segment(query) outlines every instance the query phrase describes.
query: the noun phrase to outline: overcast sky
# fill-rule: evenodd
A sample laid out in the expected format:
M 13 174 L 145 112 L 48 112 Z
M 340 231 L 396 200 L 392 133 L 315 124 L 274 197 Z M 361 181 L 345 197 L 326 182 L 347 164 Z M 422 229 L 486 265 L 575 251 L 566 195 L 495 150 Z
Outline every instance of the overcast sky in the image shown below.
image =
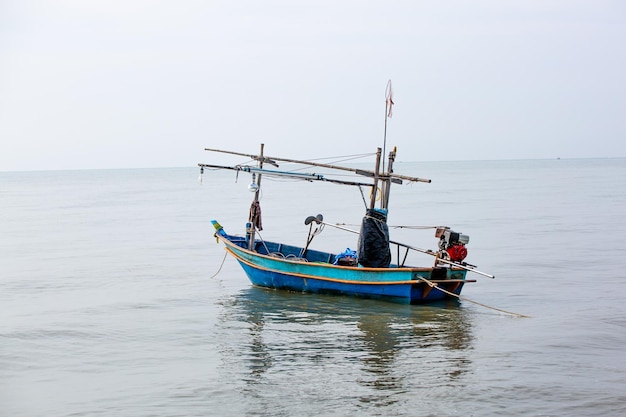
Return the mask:
M 388 128 L 388 146 L 397 145 L 400 161 L 610 157 L 626 157 L 626 1 L 514 0 L 445 1 L 291 0 L 174 0 L 0 0 L 0 171 L 50 169 L 192 166 L 209 158 L 203 147 L 219 147 L 255 154 L 263 141 L 267 154 L 301 159 L 369 152 L 382 145 L 387 80 L 392 79 L 395 104 Z

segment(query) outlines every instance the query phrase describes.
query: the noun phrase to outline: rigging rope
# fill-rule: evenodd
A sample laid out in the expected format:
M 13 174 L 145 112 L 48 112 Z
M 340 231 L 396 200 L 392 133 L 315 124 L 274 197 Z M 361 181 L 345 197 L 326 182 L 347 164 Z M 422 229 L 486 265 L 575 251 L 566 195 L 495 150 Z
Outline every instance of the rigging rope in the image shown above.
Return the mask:
M 260 233 L 260 230 L 257 230 L 257 233 L 259 237 L 259 239 L 263 245 L 268 255 L 270 254 L 269 248 L 267 246 L 265 242 Z
M 406 229 L 421 230 L 432 229 L 436 229 L 442 226 L 406 226 L 402 225 L 398 226 L 388 225 L 389 228 L 400 229 Z M 360 226 L 359 224 L 337 223 L 336 224 L 336 225 L 345 226 L 349 226 L 356 227 Z M 361 194 L 363 195 L 362 191 Z M 364 196 L 363 199 L 365 199 Z
M 361 186 L 358 186 L 360 192 L 364 203 L 365 209 L 367 210 L 368 205 L 366 200 Z M 351 225 L 354 226 L 356 225 Z
M 324 161 L 328 161 L 334 163 L 339 163 L 359 159 L 370 157 L 375 155 L 375 153 L 364 153 L 362 154 L 345 155 L 341 156 L 329 157 L 315 158 L 304 160 L 304 162 Z
M 396 226 L 389 225 L 388 227 L 396 229 L 408 229 L 419 230 L 432 229 L 436 229 L 441 226 L 406 226 L 402 225 Z

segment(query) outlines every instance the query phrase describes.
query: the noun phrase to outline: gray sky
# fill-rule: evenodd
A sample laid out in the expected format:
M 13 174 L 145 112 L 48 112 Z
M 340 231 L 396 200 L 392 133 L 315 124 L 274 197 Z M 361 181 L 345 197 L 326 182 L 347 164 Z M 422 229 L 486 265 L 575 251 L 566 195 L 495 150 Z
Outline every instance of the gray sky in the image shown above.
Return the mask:
M 392 79 L 395 104 L 388 128 L 388 146 L 397 145 L 400 161 L 605 157 L 626 157 L 626 5 L 624 1 L 531 0 L 417 1 L 319 0 L 313 1 L 281 0 L 176 0 L 1 0 L 0 5 L 0 170 L 192 166 L 209 158 L 203 147 L 221 147 L 255 154 L 263 141 L 267 154 L 295 158 L 319 157 L 369 152 L 382 145 L 386 82 Z

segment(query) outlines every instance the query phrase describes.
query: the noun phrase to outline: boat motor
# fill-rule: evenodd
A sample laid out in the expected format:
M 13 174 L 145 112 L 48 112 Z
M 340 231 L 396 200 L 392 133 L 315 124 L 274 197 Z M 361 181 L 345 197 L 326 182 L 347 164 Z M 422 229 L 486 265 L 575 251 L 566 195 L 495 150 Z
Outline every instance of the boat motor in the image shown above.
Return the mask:
M 469 241 L 469 236 L 461 233 L 455 232 L 448 227 L 438 227 L 434 236 L 439 238 L 439 245 L 440 255 L 445 258 L 449 258 L 452 262 L 460 262 L 464 260 L 468 252 L 465 246 Z

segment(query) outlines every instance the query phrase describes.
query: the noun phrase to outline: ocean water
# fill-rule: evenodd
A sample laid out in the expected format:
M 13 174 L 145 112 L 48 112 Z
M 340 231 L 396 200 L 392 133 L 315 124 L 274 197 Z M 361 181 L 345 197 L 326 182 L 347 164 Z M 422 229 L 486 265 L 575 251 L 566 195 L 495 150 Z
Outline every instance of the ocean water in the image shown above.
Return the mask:
M 397 163 L 396 172 L 431 178 L 434 183 L 397 186 L 393 189 L 389 222 L 391 226 L 447 225 L 470 236 L 468 261 L 497 277 L 493 280 L 476 275 L 477 283 L 465 285 L 463 295 L 473 301 L 530 316 L 524 319 L 464 301 L 422 307 L 344 297 L 289 293 L 252 287 L 238 265 L 216 244 L 209 220 L 216 219 L 231 233 L 243 233 L 251 196 L 246 188 L 250 178 L 242 174 L 236 183 L 234 173 L 207 171 L 200 187 L 197 168 L 0 173 L 0 416 L 349 416 L 626 416 L 626 255 L 626 159 L 575 160 Z M 359 224 L 364 202 L 357 189 L 327 184 L 262 180 L 263 238 L 304 245 L 309 228 L 302 223 L 307 216 L 322 213 L 329 223 Z M 356 236 L 327 226 L 314 240 L 311 247 L 339 252 L 356 245 Z M 437 246 L 432 230 L 391 229 L 391 237 L 426 249 Z M 412 264 L 430 264 L 433 260 L 418 254 L 411 257 Z

